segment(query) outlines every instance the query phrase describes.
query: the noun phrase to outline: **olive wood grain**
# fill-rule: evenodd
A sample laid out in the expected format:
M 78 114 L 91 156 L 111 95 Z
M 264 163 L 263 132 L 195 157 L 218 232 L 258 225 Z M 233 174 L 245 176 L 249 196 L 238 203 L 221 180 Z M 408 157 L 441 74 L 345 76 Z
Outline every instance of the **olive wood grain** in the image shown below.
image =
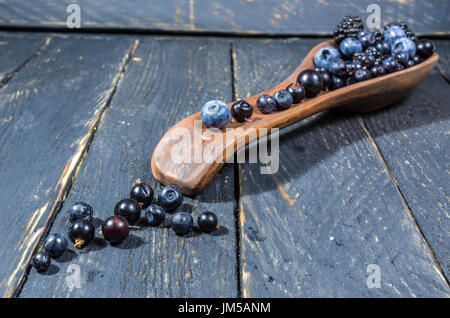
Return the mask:
M 223 144 L 222 149 L 212 149 L 205 146 L 215 140 L 203 138 L 201 142 L 203 151 L 209 151 L 208 158 L 215 158 L 215 160 L 194 160 L 194 135 L 200 135 L 207 129 L 204 125 L 200 128 L 194 125 L 194 121 L 201 120 L 200 113 L 195 113 L 182 120 L 169 129 L 155 148 L 152 158 L 152 171 L 155 178 L 162 183 L 176 185 L 185 195 L 192 196 L 202 190 L 214 177 L 224 163 L 240 148 L 256 139 L 266 135 L 266 131 L 270 132 L 270 128 L 282 128 L 321 111 L 332 108 L 339 108 L 356 112 L 369 112 L 390 105 L 401 98 L 426 78 L 436 64 L 439 58 L 437 52 L 421 63 L 410 68 L 332 91 L 322 92 L 314 98 L 306 99 L 284 111 L 276 111 L 270 114 L 262 114 L 255 106 L 257 98 L 264 93 L 271 95 L 279 89 L 284 89 L 290 84 L 295 82 L 300 72 L 314 67 L 313 58 L 317 50 L 323 46 L 334 45 L 334 40 L 319 43 L 312 49 L 292 74 L 279 84 L 264 92 L 244 99 L 254 106 L 254 112 L 251 118 L 252 122 L 238 123 L 233 120 L 222 130 Z M 185 138 L 181 138 L 176 130 L 180 128 L 185 129 L 190 133 L 191 141 L 190 149 L 191 163 L 177 163 L 172 160 L 172 150 L 182 148 L 181 144 L 186 142 Z M 234 138 L 230 140 L 225 139 L 226 128 L 239 128 L 243 129 L 236 132 Z M 228 103 L 229 108 L 234 103 Z M 268 130 L 259 130 L 264 127 Z M 257 130 L 257 136 L 253 133 Z

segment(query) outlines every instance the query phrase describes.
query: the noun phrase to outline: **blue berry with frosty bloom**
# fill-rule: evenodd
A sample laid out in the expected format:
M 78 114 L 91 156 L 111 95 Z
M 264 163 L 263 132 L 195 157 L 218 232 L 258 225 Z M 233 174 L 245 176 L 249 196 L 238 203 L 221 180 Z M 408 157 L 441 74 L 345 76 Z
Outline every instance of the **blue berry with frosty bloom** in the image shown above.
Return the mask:
M 327 46 L 319 49 L 316 54 L 314 58 L 314 62 L 315 66 L 326 69 L 328 69 L 330 64 L 334 61 L 342 58 L 339 52 L 335 47 L 331 46 Z
M 201 111 L 201 118 L 203 123 L 208 127 L 213 127 L 221 129 L 227 125 L 230 122 L 232 115 L 230 110 L 225 102 L 220 100 L 211 100 L 204 104 Z
M 363 48 L 361 42 L 358 40 L 354 38 L 346 38 L 341 42 L 339 47 L 341 52 L 344 56 L 349 58 L 353 56 L 356 52 L 362 52 Z
M 391 45 L 395 43 L 395 41 L 401 38 L 405 38 L 407 37 L 405 33 L 401 27 L 397 26 L 393 26 L 391 27 L 390 27 L 385 31 L 384 38 L 387 41 L 391 43 Z
M 401 38 L 397 40 L 396 40 L 392 46 L 392 55 L 394 55 L 398 53 L 406 53 L 411 57 L 415 55 L 416 53 L 416 47 L 415 42 L 408 38 Z
M 365 31 L 360 31 L 358 34 L 358 39 L 364 48 L 366 48 L 374 45 L 376 41 L 374 36 L 371 32 L 364 30 Z

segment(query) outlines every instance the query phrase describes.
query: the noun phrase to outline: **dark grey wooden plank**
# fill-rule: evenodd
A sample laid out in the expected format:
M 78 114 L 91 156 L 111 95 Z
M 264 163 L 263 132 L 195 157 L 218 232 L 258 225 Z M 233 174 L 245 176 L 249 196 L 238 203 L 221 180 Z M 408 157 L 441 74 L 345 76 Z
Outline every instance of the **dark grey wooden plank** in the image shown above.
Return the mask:
M 138 1 L 123 1 L 119 0 L 95 1 L 80 0 L 75 2 L 80 5 L 82 28 L 100 28 L 183 31 L 282 34 L 331 34 L 335 26 L 343 16 L 350 14 L 368 17 L 367 6 L 375 2 L 368 0 L 348 0 L 337 3 L 333 1 L 297 1 L 281 0 L 251 1 L 247 0 L 209 1 L 179 0 L 160 1 L 156 0 Z M 385 23 L 403 19 L 417 32 L 423 34 L 441 34 L 450 32 L 450 20 L 448 16 L 449 4 L 446 0 L 427 1 L 423 0 L 410 1 L 392 0 L 376 1 L 380 7 L 382 21 Z M 0 3 L 0 25 L 6 26 L 46 27 L 66 28 L 66 7 L 74 1 L 70 0 L 57 1 L 45 0 L 35 0 L 31 2 L 24 0 L 5 0 Z
M 28 265 L 31 254 L 50 224 L 51 220 L 70 186 L 76 171 L 111 95 L 134 44 L 132 38 L 95 36 L 66 36 L 52 38 L 44 51 L 33 59 L 0 90 L 0 118 L 6 118 L 10 120 L 0 122 L 0 180 L 0 201 L 2 205 L 0 209 L 0 238 L 3 243 L 0 247 L 0 295 L 13 296 L 21 282 Z
M 76 201 L 83 200 L 93 205 L 97 218 L 104 219 L 112 215 L 115 203 L 128 196 L 131 185 L 138 179 L 156 186 L 156 182 L 151 174 L 150 161 L 153 150 L 162 135 L 172 124 L 199 109 L 204 101 L 214 98 L 231 99 L 230 43 L 215 39 L 189 38 L 163 38 L 143 37 L 139 45 L 91 146 L 85 162 L 51 231 L 65 234 L 68 227 L 64 211 Z M 201 211 L 210 210 L 217 212 L 222 229 L 214 235 L 195 233 L 185 238 L 176 236 L 170 229 L 149 227 L 132 233 L 130 237 L 118 247 L 111 247 L 100 239 L 89 247 L 70 258 L 54 262 L 59 268 L 58 273 L 48 276 L 31 271 L 20 297 L 233 297 L 237 296 L 236 255 L 233 180 L 233 167 L 227 165 L 207 188 L 196 199 L 188 199 L 184 208 L 193 209 L 194 219 Z M 81 289 L 70 289 L 65 280 L 67 271 L 73 263 L 80 267 Z
M 450 159 L 448 149 L 450 149 L 450 139 L 448 135 L 450 127 L 450 86 L 435 69 L 428 78 L 398 105 L 385 110 L 363 116 L 366 125 L 383 155 L 399 187 L 415 217 L 421 229 L 435 253 L 447 278 L 450 278 L 450 218 L 449 214 L 450 202 L 449 194 L 450 186 Z
M 450 82 L 450 41 L 446 40 L 435 40 L 436 47 L 436 51 L 437 51 L 440 57 L 439 58 L 438 69 L 445 78 L 449 84 Z
M 0 87 L 13 76 L 14 72 L 24 65 L 33 55 L 38 53 L 40 49 L 46 46 L 46 36 L 38 34 L 34 34 L 18 33 L 14 34 L 4 32 L 0 32 Z
M 290 127 L 282 133 L 280 141 L 280 167 L 278 172 L 272 175 L 261 175 L 258 164 L 241 164 L 239 171 L 240 194 L 241 262 L 242 292 L 244 297 L 387 297 L 450 296 L 448 286 L 434 259 L 432 254 L 371 140 L 358 121 L 357 115 L 328 112 L 310 118 Z M 235 45 L 236 82 L 238 95 L 243 96 L 265 90 L 282 79 L 294 69 L 301 59 L 317 41 L 313 40 L 268 41 L 238 41 Z M 367 283 L 369 263 L 380 267 L 381 288 L 368 288 Z

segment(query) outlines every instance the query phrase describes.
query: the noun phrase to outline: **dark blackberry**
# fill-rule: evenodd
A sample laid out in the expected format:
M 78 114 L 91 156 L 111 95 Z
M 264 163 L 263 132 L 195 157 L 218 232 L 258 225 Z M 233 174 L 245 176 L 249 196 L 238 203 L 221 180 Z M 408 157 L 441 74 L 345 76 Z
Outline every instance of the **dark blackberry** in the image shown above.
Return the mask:
M 382 53 L 378 51 L 375 47 L 371 46 L 373 47 L 368 47 L 364 52 L 364 53 L 374 56 L 375 58 L 379 58 L 382 57 Z
M 381 42 L 384 41 L 384 33 L 381 29 L 377 29 L 373 31 L 373 34 L 377 42 Z
M 333 33 L 335 41 L 338 45 L 344 38 L 351 37 L 357 37 L 358 32 L 364 29 L 362 18 L 358 16 L 346 16 L 336 27 Z

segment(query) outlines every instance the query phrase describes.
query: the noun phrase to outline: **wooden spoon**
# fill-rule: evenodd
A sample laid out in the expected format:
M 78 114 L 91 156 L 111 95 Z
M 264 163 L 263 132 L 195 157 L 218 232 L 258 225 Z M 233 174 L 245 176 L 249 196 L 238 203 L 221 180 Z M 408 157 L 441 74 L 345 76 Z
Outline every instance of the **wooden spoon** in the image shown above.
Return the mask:
M 419 64 L 401 71 L 358 83 L 332 91 L 322 92 L 314 98 L 306 99 L 284 111 L 278 111 L 268 114 L 262 114 L 256 107 L 257 98 L 263 93 L 245 99 L 249 103 L 254 106 L 254 111 L 250 122 L 239 123 L 232 121 L 221 132 L 223 139 L 223 147 L 219 149 L 208 150 L 208 158 L 213 158 L 217 160 L 194 160 L 194 134 L 201 135 L 207 128 L 203 125 L 194 125 L 194 121 L 201 120 L 200 113 L 196 113 L 180 121 L 167 131 L 155 149 L 152 158 L 152 171 L 155 178 L 163 184 L 169 184 L 177 186 L 184 195 L 193 196 L 204 188 L 215 176 L 228 157 L 232 157 L 237 150 L 252 141 L 266 135 L 266 131 L 259 128 L 280 128 L 288 126 L 302 119 L 324 110 L 332 108 L 338 108 L 356 112 L 367 112 L 382 108 L 393 103 L 401 98 L 426 78 L 438 61 L 438 54 L 434 53 L 431 57 Z M 299 73 L 306 69 L 314 68 L 313 59 L 317 50 L 322 47 L 329 45 L 334 45 L 334 40 L 319 43 L 312 49 L 293 73 L 282 82 L 270 89 L 264 92 L 271 95 L 279 89 L 285 89 L 289 84 L 295 83 Z M 186 143 L 191 163 L 179 163 L 180 157 L 172 154 L 182 148 Z M 230 140 L 225 139 L 226 128 L 239 128 L 243 128 Z M 203 150 L 208 149 L 208 143 L 214 143 L 213 139 L 204 138 L 199 140 Z M 228 103 L 229 108 L 234 103 Z M 254 134 L 256 128 L 258 136 Z

